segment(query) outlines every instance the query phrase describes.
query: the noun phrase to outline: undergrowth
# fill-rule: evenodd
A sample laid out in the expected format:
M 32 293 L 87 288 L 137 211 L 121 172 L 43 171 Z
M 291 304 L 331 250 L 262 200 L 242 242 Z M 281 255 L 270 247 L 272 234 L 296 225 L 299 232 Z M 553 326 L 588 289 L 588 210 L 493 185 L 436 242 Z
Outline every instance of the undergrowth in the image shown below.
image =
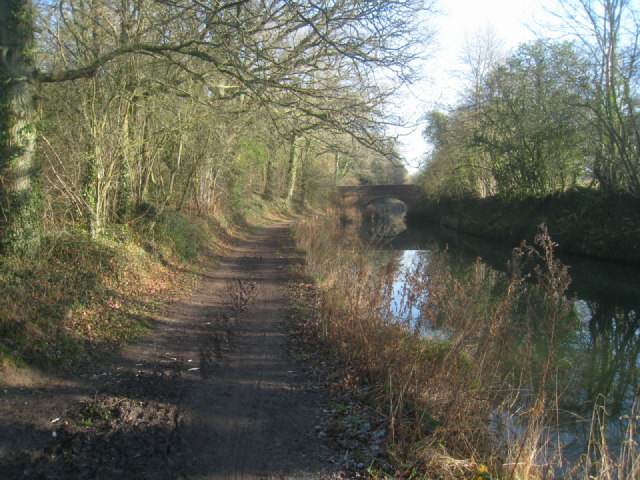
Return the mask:
M 153 316 L 160 306 L 188 292 L 197 280 L 197 271 L 218 252 L 227 240 L 224 227 L 215 219 L 203 216 L 188 216 L 175 212 L 157 213 L 149 209 L 142 212 L 136 222 L 114 228 L 100 239 L 91 239 L 85 231 L 70 228 L 56 229 L 52 225 L 33 256 L 4 255 L 0 269 L 0 362 L 3 367 L 29 365 L 44 367 L 66 367 L 127 342 L 135 341 L 153 327 Z
M 553 255 L 554 245 L 544 228 L 537 237 L 535 247 L 524 244 L 514 251 L 510 277 L 484 268 L 481 263 L 465 278 L 454 278 L 448 268 L 435 257 L 405 270 L 401 302 L 391 300 L 399 265 L 394 260 L 381 267 L 378 253 L 361 243 L 354 228 L 344 228 L 348 224 L 357 227 L 357 213 L 335 212 L 310 218 L 298 225 L 297 243 L 306 253 L 306 273 L 316 280 L 319 291 L 320 334 L 335 353 L 365 372 L 376 393 L 372 400 L 388 420 L 388 456 L 413 478 L 491 478 L 524 479 L 554 478 L 560 472 L 570 473 L 576 478 L 596 478 L 605 471 L 603 457 L 612 458 L 601 436 L 594 436 L 595 453 L 571 471 L 563 462 L 561 452 L 553 441 L 550 429 L 557 407 L 558 361 L 554 347 L 556 338 L 572 327 L 577 318 L 565 295 L 570 280 L 566 269 Z M 639 467 L 637 444 L 630 444 L 626 454 L 626 464 L 617 470 L 617 479 L 631 479 Z M 611 459 L 606 465 L 619 464 Z

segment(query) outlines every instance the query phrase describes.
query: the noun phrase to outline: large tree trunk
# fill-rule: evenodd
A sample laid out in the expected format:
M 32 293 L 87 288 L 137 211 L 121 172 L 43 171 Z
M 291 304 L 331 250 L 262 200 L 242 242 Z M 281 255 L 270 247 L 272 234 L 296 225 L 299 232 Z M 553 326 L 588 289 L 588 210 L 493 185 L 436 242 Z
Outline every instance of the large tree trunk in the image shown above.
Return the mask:
M 9 244 L 20 249 L 33 247 L 39 238 L 39 225 L 40 217 L 38 192 L 34 188 L 34 182 L 37 172 L 34 155 L 36 134 L 34 124 L 33 89 L 29 82 L 33 69 L 32 64 L 33 30 L 33 14 L 30 0 L 5 0 L 0 5 L 0 45 L 2 56 L 0 63 L 0 131 L 1 139 L 0 150 L 0 240 L 5 247 Z

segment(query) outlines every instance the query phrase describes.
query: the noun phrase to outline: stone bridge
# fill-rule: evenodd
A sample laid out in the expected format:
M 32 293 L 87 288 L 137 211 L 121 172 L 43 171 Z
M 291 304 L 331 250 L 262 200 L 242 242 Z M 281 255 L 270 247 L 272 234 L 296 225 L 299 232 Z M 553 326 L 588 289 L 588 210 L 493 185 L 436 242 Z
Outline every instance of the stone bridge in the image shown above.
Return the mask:
M 420 187 L 416 185 L 406 184 L 397 184 L 395 185 L 375 185 L 343 186 L 337 188 L 337 195 L 347 203 L 362 208 L 374 200 L 382 198 L 394 198 L 399 200 L 406 204 L 409 210 L 421 205 L 424 203 L 424 195 Z

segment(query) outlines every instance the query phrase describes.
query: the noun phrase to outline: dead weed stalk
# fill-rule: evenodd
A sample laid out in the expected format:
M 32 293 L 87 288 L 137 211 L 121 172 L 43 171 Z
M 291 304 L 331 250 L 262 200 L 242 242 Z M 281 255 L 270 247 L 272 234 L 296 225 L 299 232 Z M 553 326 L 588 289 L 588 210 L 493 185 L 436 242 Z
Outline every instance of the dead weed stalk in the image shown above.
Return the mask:
M 554 475 L 554 457 L 547 427 L 556 407 L 554 391 L 556 365 L 554 345 L 558 329 L 567 328 L 571 317 L 570 306 L 564 296 L 570 280 L 567 269 L 553 257 L 553 243 L 544 227 L 536 240 L 538 248 L 523 245 L 514 252 L 510 277 L 498 273 L 478 262 L 465 279 L 455 278 L 443 262 L 434 257 L 406 269 L 400 301 L 391 298 L 398 272 L 397 260 L 381 268 L 375 251 L 358 240 L 356 229 L 345 228 L 337 219 L 354 213 L 334 213 L 300 222 L 297 233 L 298 245 L 307 252 L 307 272 L 318 281 L 321 293 L 320 310 L 324 340 L 340 355 L 363 370 L 377 393 L 376 405 L 389 419 L 389 454 L 397 463 L 420 473 L 423 478 L 548 478 Z M 541 353 L 531 338 L 541 333 L 545 336 L 548 348 Z M 500 406 L 511 417 L 505 422 L 495 422 Z M 532 273 L 524 273 L 525 263 L 535 261 Z M 543 366 L 534 369 L 535 359 L 541 359 Z M 518 405 L 518 418 L 512 412 L 513 405 Z M 534 275 L 537 282 L 527 281 Z M 515 420 L 520 427 L 512 428 Z

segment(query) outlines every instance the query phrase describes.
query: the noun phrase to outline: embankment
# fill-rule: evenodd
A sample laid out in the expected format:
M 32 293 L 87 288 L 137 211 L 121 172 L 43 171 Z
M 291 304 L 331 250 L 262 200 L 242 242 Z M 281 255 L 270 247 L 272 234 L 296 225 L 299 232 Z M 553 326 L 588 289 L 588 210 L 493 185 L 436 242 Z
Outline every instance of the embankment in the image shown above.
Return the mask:
M 249 230 L 273 212 L 285 211 L 273 203 L 266 203 L 257 198 L 245 211 L 211 216 L 161 209 L 146 204 L 131 221 L 115 226 L 98 238 L 93 238 L 84 230 L 67 225 L 53 226 L 47 230 L 36 250 L 30 255 L 0 254 L 0 354 L 0 375 L 6 367 L 26 365 L 44 367 L 65 368 L 138 340 L 144 334 L 155 328 L 154 315 L 168 304 L 189 293 L 201 278 L 202 271 Z
M 546 223 L 550 235 L 557 244 L 560 251 L 606 260 L 640 264 L 640 199 L 625 195 L 606 194 L 592 189 L 583 188 L 541 198 L 505 199 L 494 197 L 479 199 L 439 199 L 407 213 L 407 224 L 418 227 L 431 223 L 437 223 L 467 234 L 510 243 L 517 245 L 523 240 L 532 243 L 541 223 Z

